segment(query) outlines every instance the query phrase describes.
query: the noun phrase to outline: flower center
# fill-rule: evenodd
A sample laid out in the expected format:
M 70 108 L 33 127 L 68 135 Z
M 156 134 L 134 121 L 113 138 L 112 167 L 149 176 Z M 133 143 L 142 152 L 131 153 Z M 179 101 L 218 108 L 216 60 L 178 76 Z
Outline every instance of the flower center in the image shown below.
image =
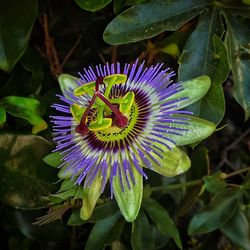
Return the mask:
M 74 95 L 77 96 L 88 94 L 92 97 L 87 108 L 82 108 L 76 104 L 73 104 L 70 109 L 73 116 L 79 123 L 74 130 L 81 135 L 86 135 L 90 131 L 97 131 L 104 130 L 113 126 L 120 128 L 125 128 L 128 123 L 128 119 L 126 115 L 130 110 L 133 104 L 134 100 L 134 92 L 131 91 L 126 93 L 126 95 L 118 98 L 109 99 L 111 89 L 114 84 L 120 84 L 125 82 L 128 76 L 121 74 L 116 74 L 103 77 L 98 77 L 96 81 L 85 84 L 81 86 L 74 90 Z M 96 115 L 92 121 L 88 123 L 88 116 L 93 108 L 96 112 Z M 99 89 L 101 84 L 106 84 L 106 90 L 102 94 Z

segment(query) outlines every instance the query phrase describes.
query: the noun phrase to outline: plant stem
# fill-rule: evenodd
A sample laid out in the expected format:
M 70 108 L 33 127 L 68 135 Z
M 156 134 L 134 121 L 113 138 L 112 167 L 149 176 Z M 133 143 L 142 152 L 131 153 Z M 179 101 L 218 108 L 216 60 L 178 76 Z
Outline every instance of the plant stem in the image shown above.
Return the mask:
M 250 167 L 246 167 L 246 168 L 235 171 L 231 173 L 227 174 L 226 175 L 224 179 L 230 178 L 231 177 L 245 172 L 250 171 Z
M 202 184 L 202 180 L 200 179 L 198 180 L 194 180 L 187 182 L 174 184 L 166 186 L 161 186 L 151 187 L 150 189 L 152 192 L 166 190 L 166 191 L 171 190 L 177 189 L 185 187 L 194 186 L 201 184 Z
M 182 183 L 180 183 L 164 186 L 160 186 L 152 187 L 151 186 L 150 191 L 154 192 L 157 191 L 166 191 L 178 189 L 186 187 L 195 186 L 203 183 L 203 180 L 201 179 L 197 180 L 194 180 Z M 236 175 L 240 174 L 244 172 L 250 171 L 250 167 L 246 167 L 246 168 L 239 170 L 233 172 L 229 174 L 225 174 L 227 175 L 223 178 L 226 179 Z M 231 186 L 239 186 L 241 185 L 232 184 L 228 184 Z

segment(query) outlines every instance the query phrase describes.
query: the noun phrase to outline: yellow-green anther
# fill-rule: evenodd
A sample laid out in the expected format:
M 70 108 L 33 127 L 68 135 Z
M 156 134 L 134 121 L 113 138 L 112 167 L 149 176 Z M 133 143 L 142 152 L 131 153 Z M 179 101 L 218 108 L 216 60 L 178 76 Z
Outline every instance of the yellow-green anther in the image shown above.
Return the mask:
M 70 108 L 70 111 L 74 119 L 79 123 L 81 120 L 83 113 L 85 112 L 86 108 L 82 108 L 78 105 L 76 104 L 72 104 Z
M 105 84 L 109 84 L 108 85 L 105 90 L 104 95 L 107 99 L 108 98 L 113 85 L 113 83 L 114 85 L 117 79 L 117 76 L 116 75 L 112 75 L 112 77 L 108 79 L 107 83 Z
M 80 96 L 86 94 L 86 93 L 92 96 L 94 95 L 94 90 L 93 90 L 95 86 L 95 81 L 91 82 L 90 82 L 79 87 L 74 90 L 74 95 L 76 96 Z
M 112 84 L 120 84 L 126 82 L 127 78 L 127 76 L 123 74 L 113 74 L 115 75 L 110 75 L 105 77 L 103 80 L 103 82 L 106 84 L 110 84 L 108 83 L 112 82 Z M 115 81 L 114 79 L 115 77 Z
M 100 123 L 99 125 L 98 121 L 94 121 L 90 123 L 88 127 L 90 131 L 97 131 L 109 128 L 110 126 L 111 128 L 112 123 L 112 119 L 110 118 L 103 118 L 101 125 Z
M 133 104 L 135 95 L 134 92 L 130 91 L 131 92 L 127 92 L 125 96 L 124 95 L 123 100 L 127 100 L 126 101 L 125 103 L 121 103 L 120 106 L 120 108 L 119 108 L 122 113 L 128 112 L 131 108 Z
M 116 74 L 107 76 L 103 79 L 103 83 L 104 83 L 108 85 L 105 91 L 104 95 L 107 99 L 109 97 L 110 91 L 113 85 L 116 84 L 120 84 L 125 82 L 127 78 L 127 76 L 122 74 Z
M 109 101 L 113 104 L 118 104 L 127 103 L 128 101 L 128 100 L 121 98 L 114 98 Z

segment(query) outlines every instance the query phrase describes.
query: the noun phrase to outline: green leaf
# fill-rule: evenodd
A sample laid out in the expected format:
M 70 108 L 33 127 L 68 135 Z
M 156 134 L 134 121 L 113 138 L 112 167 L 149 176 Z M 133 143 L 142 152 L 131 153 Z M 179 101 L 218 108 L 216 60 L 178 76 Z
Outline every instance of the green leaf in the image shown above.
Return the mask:
M 95 208 L 93 213 L 89 221 L 94 222 L 96 222 L 104 219 L 111 216 L 119 211 L 118 207 L 116 202 L 112 201 L 108 201 L 110 202 L 105 202 L 105 203 L 100 205 L 96 207 Z
M 198 15 L 200 11 L 210 1 L 204 0 L 196 0 L 190 1 L 178 0 L 174 1 L 170 0 L 152 0 L 152 1 L 134 6 L 124 12 L 118 16 L 109 24 L 104 32 L 103 38 L 107 43 L 115 45 L 116 44 L 121 44 L 139 41 L 145 39 L 150 38 L 164 31 L 169 30 L 173 31 L 178 29 L 185 23 L 190 20 L 194 17 Z
M 21 57 L 24 52 L 29 40 L 32 28 L 36 17 L 37 11 L 37 1 L 31 0 L 25 0 L 21 1 L 15 0 L 11 0 L 7 1 L 0 1 L 0 69 L 10 73 L 14 66 Z
M 74 226 L 79 226 L 85 223 L 80 217 L 80 209 L 74 209 L 67 222 L 67 225 Z
M 211 86 L 207 94 L 204 98 L 190 106 L 188 109 L 194 112 L 194 114 L 218 124 L 224 116 L 225 108 L 223 89 L 221 83 L 228 77 L 229 69 L 226 50 L 220 38 L 223 33 L 223 28 L 219 9 L 213 7 L 213 9 L 201 15 L 197 26 L 187 41 L 180 59 L 179 76 L 179 80 L 187 80 L 202 75 L 209 75 L 211 79 Z
M 117 244 L 119 250 L 124 250 L 119 243 L 121 243 L 120 239 L 125 225 L 126 224 L 125 220 L 121 217 L 120 217 L 110 232 L 107 239 L 107 244 L 112 244 L 112 248 L 117 249 L 114 245 Z
M 78 78 L 68 74 L 63 74 L 58 77 L 58 81 L 62 92 L 64 95 L 68 95 L 66 93 L 67 91 L 71 91 L 70 92 L 80 86 L 77 83 L 77 81 L 80 79 Z
M 159 40 L 161 41 L 155 43 L 155 48 L 160 50 L 160 51 L 172 56 L 172 57 L 177 58 L 179 58 L 184 45 L 192 30 L 191 28 L 185 29 L 187 28 L 181 28 L 177 30 L 174 33 L 162 40 Z
M 135 169 L 133 167 L 132 171 L 134 176 L 135 184 L 134 186 L 131 180 L 130 182 L 130 186 L 132 187 L 129 188 L 126 182 L 124 174 L 122 174 L 123 184 L 124 190 L 122 190 L 122 189 L 119 176 L 117 174 L 113 179 L 113 189 L 115 197 L 119 207 L 122 214 L 126 220 L 126 221 L 131 222 L 135 220 L 139 212 L 141 204 L 143 193 L 143 178 L 141 174 Z
M 50 194 L 50 197 L 58 198 L 62 200 L 66 200 L 72 197 L 74 197 L 77 192 L 77 188 L 78 189 L 76 186 L 74 187 L 73 188 L 63 192 L 59 192 L 55 194 Z
M 162 153 L 163 157 L 164 158 L 161 158 L 154 153 L 152 152 L 153 157 L 160 163 L 158 164 L 154 163 L 153 166 L 153 171 L 155 171 L 160 174 L 164 176 L 171 177 L 181 174 L 185 172 L 189 169 L 191 165 L 190 160 L 184 151 L 183 151 L 177 147 L 175 147 L 171 150 L 167 149 L 166 151 Z M 159 143 L 158 147 L 161 146 Z
M 59 152 L 53 152 L 55 153 L 51 153 L 47 155 L 43 158 L 43 161 L 50 166 L 55 167 L 55 168 L 59 166 L 61 163 L 61 157 L 62 157 Z
M 191 167 L 189 172 L 191 180 L 200 179 L 207 174 L 207 171 L 210 165 L 209 160 L 208 149 L 202 145 L 197 146 L 195 149 L 192 153 L 191 158 Z
M 154 249 L 154 241 L 153 234 L 149 233 L 151 231 L 152 227 L 149 223 L 148 219 L 144 212 L 142 211 L 140 211 L 137 218 L 134 223 L 134 225 L 132 231 L 131 239 L 131 243 L 133 250 L 150 250 Z
M 181 136 L 173 134 L 169 134 L 168 137 L 169 138 L 175 141 L 177 146 L 179 146 L 191 144 L 201 141 L 210 136 L 215 130 L 215 124 L 206 120 L 194 116 L 184 115 L 178 115 L 178 117 L 183 117 L 188 118 L 187 122 L 190 124 L 174 124 L 174 127 L 179 128 L 187 129 L 189 131 L 183 131 Z
M 216 193 L 220 191 L 225 188 L 226 188 L 227 184 L 225 180 L 221 178 L 221 171 L 218 172 L 212 175 L 206 176 L 204 179 L 205 187 L 207 191 L 212 193 Z
M 173 238 L 177 246 L 181 249 L 182 249 L 182 245 L 180 237 L 178 230 L 175 225 L 173 220 L 171 218 L 167 211 L 156 201 L 152 199 L 144 199 L 143 202 L 143 208 L 144 208 L 151 219 L 151 220 L 155 222 L 159 230 L 164 234 Z
M 239 209 L 237 209 L 237 210 L 231 219 L 221 228 L 220 228 L 223 233 L 224 234 L 234 243 L 245 250 L 250 249 L 250 237 L 249 239 L 250 234 L 250 230 L 249 223 L 244 213 Z
M 13 96 L 9 96 L 1 99 L 1 104 L 5 107 L 6 111 L 14 116 L 22 118 L 26 120 L 32 125 L 33 125 L 32 133 L 35 134 L 47 128 L 47 124 L 42 118 L 40 114 L 41 112 L 41 105 L 39 101 L 33 98 L 23 97 Z
M 149 2 L 149 0 L 125 0 L 125 5 L 132 5 L 141 4 L 147 2 Z
M 204 75 L 187 81 L 182 82 L 183 90 L 165 99 L 164 101 L 169 101 L 174 100 L 185 97 L 188 97 L 188 99 L 178 102 L 178 109 L 181 109 L 201 99 L 208 91 L 211 85 L 211 81 L 209 76 Z
M 96 203 L 100 196 L 102 192 L 102 178 L 101 176 L 97 176 L 94 180 L 90 187 L 83 188 L 82 195 L 82 206 L 80 212 L 80 216 L 82 220 L 88 220 L 91 216 L 95 207 Z
M 237 208 L 239 200 L 241 196 L 241 190 L 237 189 L 225 189 L 215 194 L 210 203 L 206 206 L 199 212 L 194 215 L 191 220 L 189 224 L 188 231 L 189 234 L 197 234 L 208 233 L 213 231 L 225 225 L 230 219 L 234 214 Z
M 222 11 L 228 15 L 237 16 L 241 16 L 247 18 L 249 18 L 250 16 L 250 6 L 243 4 L 240 2 L 243 1 L 241 2 L 248 1 L 250 0 L 246 0 L 237 1 L 231 0 L 229 1 L 225 1 L 215 2 L 215 3 Z
M 97 222 L 92 229 L 92 230 L 86 243 L 85 250 L 94 250 L 92 249 L 98 250 L 102 250 L 104 247 L 109 234 L 112 229 L 116 223 L 120 216 L 120 214 L 118 213 L 116 213 L 112 216 Z
M 37 136 L 27 135 L 1 134 L 0 137 L 0 160 L 1 164 L 0 169 L 0 198 L 2 202 L 12 207 L 24 209 L 38 209 L 36 208 L 46 207 L 47 201 L 41 197 L 46 196 L 55 190 L 55 186 L 51 183 L 57 181 L 56 172 L 53 168 L 49 168 L 44 165 L 41 159 L 52 150 L 51 144 L 41 137 Z
M 79 7 L 80 7 L 85 10 L 94 12 L 99 10 L 103 8 L 111 2 L 113 0 L 75 0 L 75 1 Z
M 250 116 L 250 90 L 249 86 L 250 78 L 249 72 L 250 64 L 250 56 L 249 58 L 250 50 L 249 46 L 250 34 L 250 19 L 244 19 L 244 20 L 239 17 L 226 16 L 227 24 L 228 28 L 227 33 L 227 46 L 229 58 L 233 75 L 234 83 L 233 90 L 233 94 L 238 103 L 242 106 L 245 112 L 245 119 L 247 120 Z
M 6 112 L 4 108 L 5 107 L 0 106 L 0 125 L 4 123 L 5 123 L 6 119 Z
M 41 88 L 41 84 L 43 80 L 44 74 L 44 66 L 39 54 L 33 49 L 28 47 L 23 56 L 21 57 L 20 62 L 25 70 L 32 74 L 31 75 L 28 80 L 26 76 L 25 83 L 25 89 L 27 88 L 32 93 L 37 93 L 39 92 Z M 20 80 L 19 78 L 19 84 L 20 86 Z M 20 73 L 18 76 L 20 78 Z

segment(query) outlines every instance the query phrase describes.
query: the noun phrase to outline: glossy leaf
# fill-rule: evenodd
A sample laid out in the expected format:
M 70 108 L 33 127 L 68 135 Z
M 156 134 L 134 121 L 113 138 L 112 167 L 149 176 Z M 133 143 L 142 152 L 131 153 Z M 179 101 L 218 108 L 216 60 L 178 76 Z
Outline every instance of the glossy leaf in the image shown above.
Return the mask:
M 250 228 L 248 220 L 243 212 L 239 209 L 238 209 L 233 216 L 221 229 L 222 232 L 233 242 L 240 247 L 241 247 L 246 250 L 250 248 Z
M 130 184 L 130 188 L 128 187 L 124 175 L 122 176 L 124 185 L 124 189 L 123 191 L 121 185 L 120 180 L 118 175 L 116 175 L 113 179 L 113 189 L 115 197 L 119 207 L 122 214 L 126 220 L 126 221 L 131 222 L 135 220 L 139 212 L 141 204 L 143 193 L 143 178 L 141 174 L 135 169 L 132 169 L 134 175 L 135 185 L 133 185 L 132 181 Z
M 227 34 L 227 45 L 228 53 L 234 79 L 233 94 L 238 103 L 244 108 L 246 121 L 250 116 L 250 91 L 249 87 L 250 77 L 249 73 L 250 63 L 250 59 L 249 55 L 250 51 L 249 45 L 250 35 L 250 22 L 248 18 L 244 20 L 239 17 L 226 16 L 227 23 L 228 27 Z
M 85 223 L 80 217 L 80 209 L 74 209 L 67 222 L 67 225 L 74 226 L 79 226 Z
M 109 245 L 112 244 L 112 247 L 117 243 L 119 249 L 122 249 L 119 243 L 121 243 L 120 239 L 125 225 L 126 224 L 125 220 L 121 217 L 120 217 L 110 232 L 107 238 L 107 242 Z
M 191 33 L 193 29 L 192 26 L 190 26 L 188 22 L 181 27 L 181 28 L 177 30 L 172 34 L 166 37 L 165 39 L 161 40 L 155 44 L 156 49 L 159 49 L 160 51 L 172 56 L 172 57 L 176 58 L 175 59 L 180 57 L 180 54 L 187 39 Z
M 223 43 L 220 38 L 223 33 L 223 28 L 219 9 L 215 7 L 208 12 L 202 14 L 200 18 L 197 26 L 187 41 L 180 59 L 179 76 L 179 80 L 187 80 L 203 74 L 210 76 L 212 84 L 206 96 L 201 100 L 193 104 L 189 109 L 199 116 L 208 120 L 212 121 L 217 124 L 220 122 L 224 115 L 225 109 L 224 96 L 221 84 L 227 78 L 229 71 L 227 56 Z
M 4 123 L 5 123 L 6 119 L 6 112 L 4 108 L 5 107 L 0 106 L 0 125 Z
M 166 210 L 156 201 L 152 199 L 147 199 L 143 200 L 143 207 L 151 219 L 151 220 L 155 222 L 159 230 L 164 234 L 173 238 L 177 246 L 181 249 L 182 249 L 182 245 L 180 237 L 178 230 L 175 225 L 174 222 Z
M 154 249 L 154 240 L 153 235 L 152 233 L 148 233 L 151 231 L 152 227 L 149 222 L 147 217 L 143 211 L 140 211 L 136 220 L 135 220 L 132 232 L 131 239 L 131 243 L 133 250 L 150 250 Z
M 221 171 L 220 171 L 212 175 L 210 175 L 205 177 L 204 180 L 206 190 L 212 193 L 216 193 L 225 188 L 226 188 L 227 185 L 225 180 L 221 178 Z
M 179 146 L 191 144 L 201 141 L 208 137 L 214 132 L 216 128 L 214 123 L 208 121 L 194 116 L 184 115 L 178 115 L 178 117 L 184 117 L 188 118 L 187 122 L 190 124 L 177 124 L 173 125 L 177 128 L 181 128 L 189 130 L 187 131 L 183 131 L 181 136 L 173 134 L 169 134 L 168 137 L 169 138 L 175 141 L 177 146 Z
M 42 161 L 42 157 L 52 150 L 51 144 L 41 137 L 37 136 L 27 135 L 2 134 L 0 137 L 0 160 L 1 164 L 0 171 L 0 198 L 2 202 L 12 207 L 24 209 L 37 209 L 46 206 L 46 200 L 42 197 L 47 195 L 55 190 L 55 186 L 52 184 L 56 179 L 56 173 L 53 168 L 49 168 L 44 165 Z
M 191 165 L 190 160 L 184 151 L 183 151 L 177 147 L 175 147 L 171 150 L 167 149 L 163 154 L 163 158 L 161 158 L 154 153 L 152 152 L 153 157 L 159 162 L 159 164 L 155 163 L 154 165 L 153 163 L 153 170 L 160 174 L 164 176 L 171 177 L 181 174 L 185 172 L 189 169 Z M 161 145 L 156 145 L 159 146 Z
M 96 222 L 104 219 L 111 216 L 119 211 L 119 209 L 116 202 L 114 201 L 110 201 L 99 205 L 96 207 L 95 208 L 91 217 L 89 221 L 94 222 Z
M 200 179 L 204 176 L 206 175 L 210 165 L 209 158 L 209 153 L 208 149 L 204 146 L 202 145 L 197 146 L 195 149 L 192 153 L 191 158 L 191 167 L 189 173 L 190 179 L 194 180 L 196 179 Z
M 210 1 L 204 0 L 198 0 L 188 1 L 178 0 L 174 1 L 168 0 L 153 0 L 142 4 L 136 5 L 127 10 L 118 16 L 109 24 L 104 32 L 103 38 L 107 43 L 115 45 L 116 44 L 121 44 L 139 41 L 148 38 L 150 38 L 166 30 L 176 30 L 189 20 L 198 15 L 200 11 Z
M 22 81 L 22 85 L 25 86 L 25 91 L 26 89 L 30 92 L 27 93 L 37 93 L 40 91 L 42 82 L 44 77 L 44 74 L 43 63 L 38 53 L 33 49 L 28 47 L 25 52 L 23 56 L 21 57 L 20 62 L 25 70 L 30 73 L 30 77 L 25 79 L 23 83 Z M 18 84 L 20 85 L 20 79 L 19 80 Z M 19 73 L 18 76 L 20 78 L 20 75 Z
M 94 12 L 103 8 L 111 2 L 113 0 L 75 0 L 75 1 L 78 5 L 80 7 L 85 10 Z
M 29 40 L 32 28 L 36 17 L 37 11 L 37 1 L 31 0 L 25 0 L 21 1 L 15 0 L 11 0 L 7 1 L 0 1 L 0 69 L 10 73 L 14 66 L 21 57 L 24 52 Z
M 93 227 L 88 239 L 86 243 L 85 250 L 94 250 L 92 249 L 98 250 L 102 250 L 104 247 L 107 240 L 107 238 L 110 232 L 116 223 L 120 216 L 120 214 L 119 213 L 115 213 L 115 214 L 102 220 L 97 222 Z
M 210 77 L 209 77 L 205 75 L 186 81 L 182 82 L 183 90 L 179 92 L 178 92 L 170 97 L 165 99 L 164 101 L 169 101 L 174 100 L 185 97 L 188 97 L 188 99 L 180 101 L 178 104 L 178 109 L 181 109 L 199 100 L 206 95 L 211 85 L 211 81 Z
M 229 15 L 236 16 L 241 16 L 245 18 L 249 18 L 250 16 L 250 6 L 242 3 L 246 2 L 250 0 L 243 0 L 239 1 L 229 0 L 231 1 L 226 1 L 216 2 L 216 5 L 218 5 L 222 11 L 223 12 Z
M 87 187 L 83 188 L 82 195 L 82 206 L 80 212 L 80 216 L 82 220 L 88 220 L 91 216 L 95 207 L 96 204 L 102 192 L 102 177 L 98 177 L 100 176 L 96 177 L 90 187 Z
M 47 128 L 47 124 L 43 119 L 40 114 L 41 114 L 41 105 L 39 101 L 33 98 L 14 96 L 9 96 L 1 99 L 1 103 L 5 108 L 7 112 L 14 116 L 22 118 L 26 120 L 32 125 L 33 125 L 32 133 L 35 134 Z
M 242 193 L 239 189 L 225 189 L 215 194 L 210 203 L 206 206 L 199 212 L 194 215 L 191 220 L 189 224 L 188 231 L 189 234 L 199 234 L 211 232 L 221 227 L 226 224 L 235 213 Z
M 61 161 L 61 156 L 59 152 L 53 152 L 55 153 L 51 153 L 47 155 L 43 158 L 43 161 L 50 166 L 54 167 L 58 167 L 60 165 Z

